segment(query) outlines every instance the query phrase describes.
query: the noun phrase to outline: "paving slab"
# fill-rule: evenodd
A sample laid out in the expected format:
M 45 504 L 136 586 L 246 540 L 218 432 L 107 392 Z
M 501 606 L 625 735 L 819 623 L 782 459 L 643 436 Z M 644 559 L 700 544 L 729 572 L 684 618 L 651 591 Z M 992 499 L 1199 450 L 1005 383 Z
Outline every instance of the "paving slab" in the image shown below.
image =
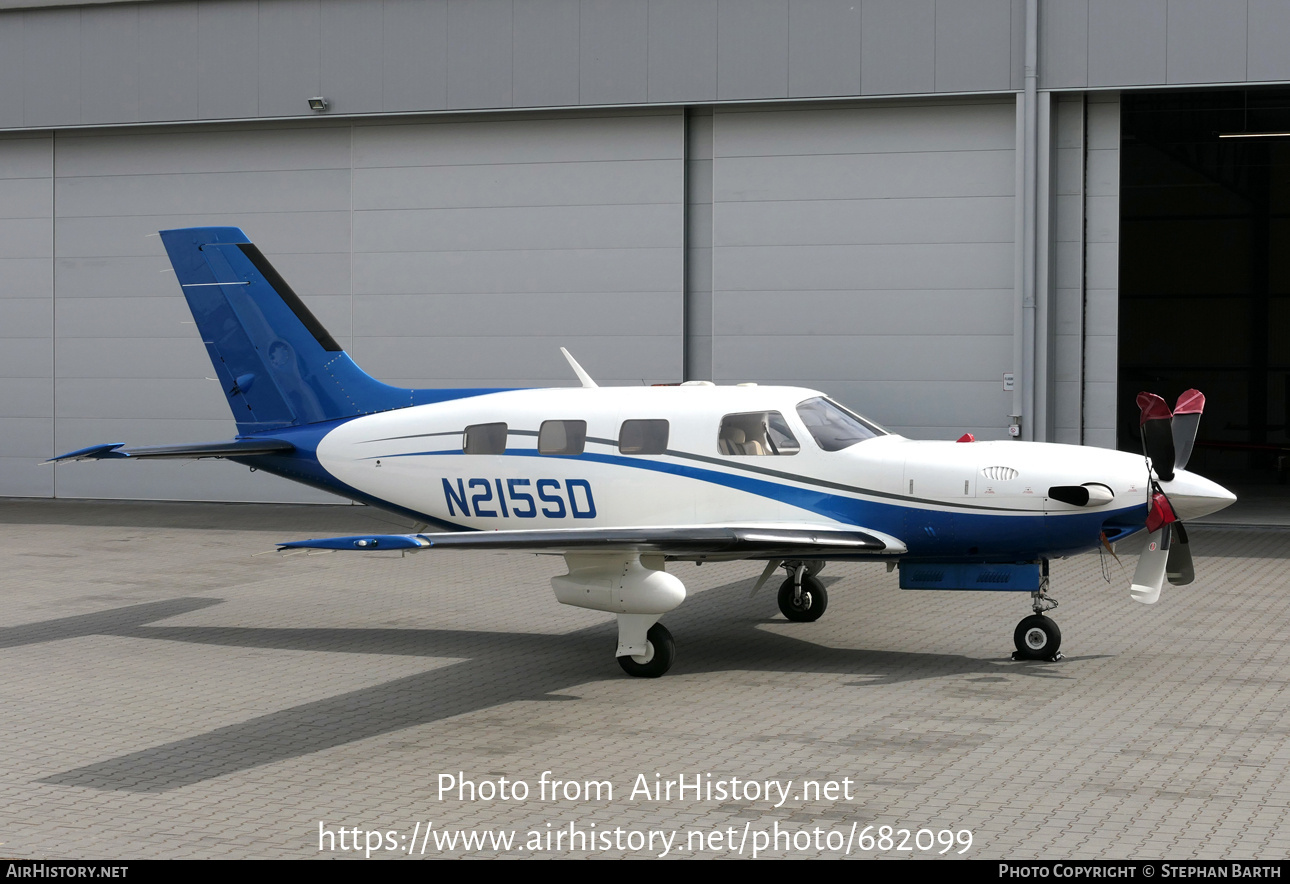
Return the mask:
M 561 557 L 456 552 L 290 555 L 272 553 L 277 540 L 405 528 L 396 519 L 360 507 L 0 500 L 0 854 L 32 858 L 265 857 L 420 859 L 455 857 L 934 857 L 942 850 L 975 858 L 1284 858 L 1290 850 L 1290 600 L 1286 576 L 1290 530 L 1212 526 L 1192 530 L 1198 580 L 1146 608 L 1128 597 L 1134 554 L 1077 556 L 1051 565 L 1066 658 L 1062 663 L 1012 662 L 1012 628 L 1029 610 L 1025 594 L 902 592 L 881 563 L 831 563 L 821 576 L 830 590 L 829 613 L 817 623 L 787 623 L 769 591 L 749 598 L 760 564 L 670 565 L 691 596 L 663 620 L 677 639 L 677 663 L 664 679 L 629 679 L 615 663 L 613 617 L 556 604 L 548 580 L 564 570 Z

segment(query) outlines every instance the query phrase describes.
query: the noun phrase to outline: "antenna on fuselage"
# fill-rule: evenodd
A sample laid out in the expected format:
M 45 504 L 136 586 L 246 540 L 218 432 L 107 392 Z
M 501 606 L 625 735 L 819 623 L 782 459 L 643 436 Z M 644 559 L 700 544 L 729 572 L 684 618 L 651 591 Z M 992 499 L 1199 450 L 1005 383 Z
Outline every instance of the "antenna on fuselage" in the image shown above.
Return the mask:
M 595 388 L 599 386 L 596 383 L 569 352 L 566 348 L 560 346 L 560 350 L 579 379 L 583 388 Z

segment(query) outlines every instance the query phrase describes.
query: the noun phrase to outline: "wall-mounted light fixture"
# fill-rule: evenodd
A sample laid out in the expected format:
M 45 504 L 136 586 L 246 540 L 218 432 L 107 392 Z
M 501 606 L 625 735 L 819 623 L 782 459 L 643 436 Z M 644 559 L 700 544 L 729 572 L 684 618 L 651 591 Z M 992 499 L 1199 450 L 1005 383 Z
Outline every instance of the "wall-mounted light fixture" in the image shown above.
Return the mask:
M 308 98 L 308 104 L 311 110 L 318 112 L 325 112 L 328 108 L 328 102 L 326 98 L 321 96 Z
M 1242 132 L 1218 133 L 1218 138 L 1281 138 L 1290 137 L 1290 131 L 1279 131 L 1277 132 Z

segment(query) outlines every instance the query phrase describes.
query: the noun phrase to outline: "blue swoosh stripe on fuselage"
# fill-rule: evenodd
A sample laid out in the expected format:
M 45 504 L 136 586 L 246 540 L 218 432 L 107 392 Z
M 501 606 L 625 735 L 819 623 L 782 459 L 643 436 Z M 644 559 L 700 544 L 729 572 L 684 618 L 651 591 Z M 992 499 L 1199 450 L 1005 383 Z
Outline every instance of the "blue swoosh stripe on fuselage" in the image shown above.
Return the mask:
M 231 461 L 359 502 L 449 531 L 473 531 L 477 529 L 403 507 L 373 496 L 340 480 L 327 471 L 318 459 L 316 449 L 322 438 L 334 429 L 356 418 L 344 418 L 339 420 L 286 428 L 263 434 L 249 434 L 237 437 L 254 439 L 260 436 L 290 441 L 297 449 L 291 453 L 227 458 Z
M 912 556 L 961 556 L 1029 559 L 1084 551 L 1097 547 L 1104 522 L 1119 517 L 1137 520 L 1146 518 L 1146 504 L 1087 513 L 1010 515 L 956 511 L 951 512 L 867 500 L 681 464 L 586 452 L 580 455 L 541 455 L 534 449 L 507 449 L 503 456 L 538 457 L 548 460 L 585 461 L 666 473 L 735 489 L 804 509 L 849 525 L 881 531 L 903 540 Z M 381 457 L 462 456 L 460 449 L 385 455 Z M 972 545 L 956 541 L 956 535 L 966 535 L 976 540 Z

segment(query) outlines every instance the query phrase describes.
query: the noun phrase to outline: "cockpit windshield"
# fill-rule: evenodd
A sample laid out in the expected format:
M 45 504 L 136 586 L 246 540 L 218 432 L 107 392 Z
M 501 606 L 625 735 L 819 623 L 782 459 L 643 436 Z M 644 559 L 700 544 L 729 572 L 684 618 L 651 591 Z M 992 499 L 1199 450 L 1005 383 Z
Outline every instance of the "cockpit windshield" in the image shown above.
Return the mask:
M 798 414 L 820 448 L 826 451 L 837 451 L 874 437 L 888 434 L 886 430 L 824 397 L 818 397 L 801 402 L 797 407 Z

